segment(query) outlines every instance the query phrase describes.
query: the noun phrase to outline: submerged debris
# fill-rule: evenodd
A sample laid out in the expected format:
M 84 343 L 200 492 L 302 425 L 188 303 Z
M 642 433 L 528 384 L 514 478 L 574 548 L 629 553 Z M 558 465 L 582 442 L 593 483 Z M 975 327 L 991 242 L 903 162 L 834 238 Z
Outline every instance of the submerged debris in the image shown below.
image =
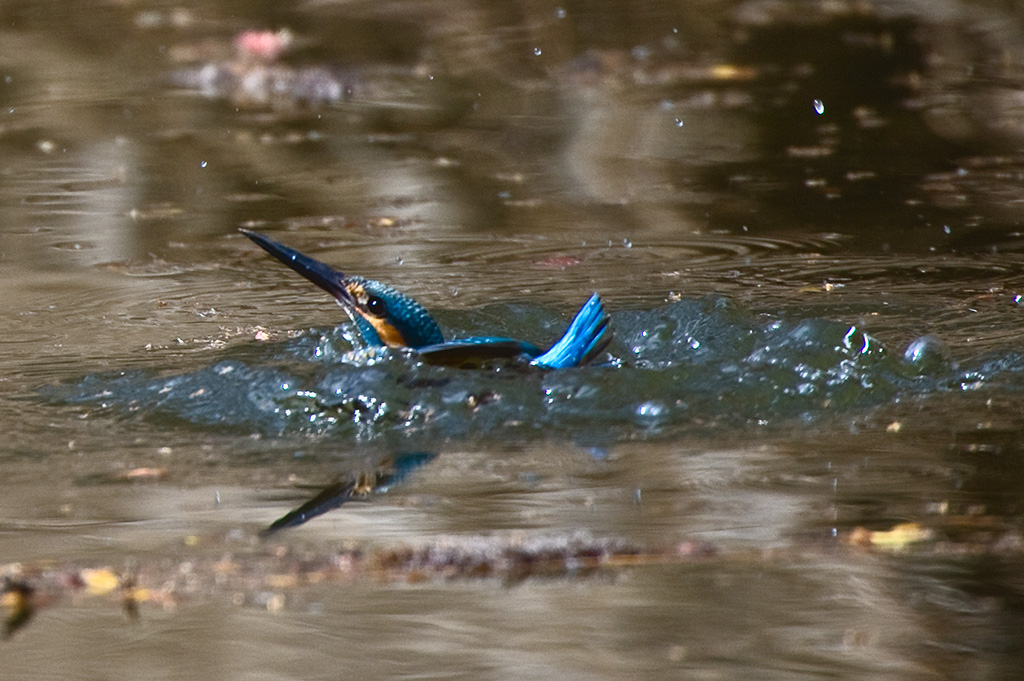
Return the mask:
M 179 70 L 171 79 L 177 86 L 196 91 L 211 99 L 226 99 L 239 106 L 291 109 L 301 107 L 316 108 L 345 101 L 352 96 L 355 86 L 354 76 L 344 70 L 326 66 L 295 66 L 279 61 L 295 40 L 290 32 L 282 30 L 277 32 L 259 31 L 244 31 L 236 36 L 233 42 L 236 53 L 228 59 L 209 61 L 195 68 Z
M 194 90 L 211 99 L 226 99 L 239 106 L 268 106 L 274 108 L 294 108 L 304 106 L 314 108 L 343 101 L 351 97 L 355 86 L 351 76 L 341 71 L 325 67 L 293 67 L 281 64 L 267 64 L 256 62 L 230 60 L 225 62 L 209 63 L 195 70 L 179 71 L 173 79 L 177 85 Z
M 4 621 L 3 630 L 3 639 L 9 638 L 18 630 L 26 625 L 35 613 L 34 597 L 35 589 L 23 581 L 4 578 L 3 587 L 0 591 L 0 603 L 10 612 Z
M 353 545 L 332 553 L 315 553 L 278 545 L 260 544 L 257 550 L 242 548 L 205 558 L 192 557 L 134 565 L 130 573 L 120 575 L 110 566 L 32 565 L 17 563 L 0 566 L 3 588 L 2 604 L 8 611 L 4 627 L 5 638 L 24 627 L 41 607 L 82 595 L 117 600 L 129 619 L 139 618 L 141 605 L 149 604 L 171 609 L 187 598 L 227 596 L 231 603 L 279 610 L 287 604 L 286 591 L 312 584 L 349 582 L 368 578 L 381 584 L 414 583 L 433 580 L 486 579 L 509 585 L 531 578 L 582 578 L 632 567 L 681 563 L 716 555 L 716 549 L 707 543 L 687 542 L 663 549 L 647 549 L 624 540 L 598 538 L 582 533 L 569 536 L 535 538 L 522 535 L 499 537 L 440 538 L 422 544 L 378 548 Z M 186 544 L 191 547 L 221 543 L 219 539 L 190 537 Z
M 130 569 L 121 573 L 109 566 L 44 563 L 0 565 L 0 604 L 6 611 L 2 637 L 8 638 L 23 628 L 44 608 L 98 598 L 117 604 L 131 621 L 143 616 L 145 605 L 170 610 L 190 599 L 204 600 L 222 598 L 231 605 L 257 606 L 274 612 L 289 607 L 289 592 L 314 584 L 344 585 L 366 579 L 383 586 L 464 580 L 487 581 L 510 587 L 529 579 L 584 579 L 615 576 L 625 569 L 688 564 L 697 560 L 791 560 L 794 554 L 787 551 L 721 553 L 712 543 L 684 541 L 674 545 L 651 548 L 624 539 L 595 537 L 586 533 L 541 537 L 519 532 L 507 535 L 441 537 L 419 543 L 380 547 L 352 544 L 335 551 L 319 552 L 305 548 L 259 541 L 254 537 L 187 537 L 184 543 L 190 554 L 175 560 L 160 559 L 147 563 L 132 561 Z M 958 533 L 953 526 L 942 532 L 910 521 L 876 532 L 858 526 L 842 536 L 839 544 L 854 552 L 869 551 L 896 556 L 913 550 L 913 555 L 1015 555 L 1024 551 L 1024 542 L 1016 530 Z M 796 549 L 803 555 L 807 545 Z

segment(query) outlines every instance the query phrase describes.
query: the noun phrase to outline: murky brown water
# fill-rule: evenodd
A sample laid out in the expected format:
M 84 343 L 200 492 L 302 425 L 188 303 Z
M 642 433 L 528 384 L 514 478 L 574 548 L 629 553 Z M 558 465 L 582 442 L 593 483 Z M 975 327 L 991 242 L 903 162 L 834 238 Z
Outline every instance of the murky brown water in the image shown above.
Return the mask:
M 869 679 L 1018 678 L 1022 658 L 1021 328 L 1024 45 L 1021 18 L 997 5 L 610 2 L 512 5 L 485 3 L 62 3 L 0 3 L 0 315 L 5 321 L 0 348 L 0 560 L 7 589 L 34 588 L 32 619 L 0 644 L 5 679 L 266 678 Z M 348 338 L 331 330 L 343 317 L 328 298 L 257 250 L 236 228 L 255 228 L 343 269 L 386 281 L 421 300 L 449 330 L 551 339 L 592 290 L 612 310 L 617 364 L 547 374 L 427 370 L 398 362 L 353 368 L 337 359 Z M 410 450 L 435 455 L 387 490 L 261 540 L 259 531 L 339 477 L 358 475 Z M 539 543 L 563 552 L 539 574 L 465 568 L 512 545 L 526 556 Z M 398 551 L 457 546 L 452 564 L 381 569 Z M 899 360 L 904 346 L 927 333 L 945 341 L 934 366 Z M 566 546 L 606 548 L 622 540 L 643 557 L 612 548 L 594 574 Z M 126 577 L 136 580 L 137 618 L 124 603 Z M 81 576 L 120 575 L 116 589 Z M 19 604 L 9 593 L 4 602 L 10 628 Z

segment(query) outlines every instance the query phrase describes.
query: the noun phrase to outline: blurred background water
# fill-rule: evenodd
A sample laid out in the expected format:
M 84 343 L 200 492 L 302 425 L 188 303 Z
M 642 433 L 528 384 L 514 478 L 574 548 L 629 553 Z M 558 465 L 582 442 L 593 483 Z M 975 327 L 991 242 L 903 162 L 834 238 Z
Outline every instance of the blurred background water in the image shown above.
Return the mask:
M 698 541 L 713 554 L 694 562 L 639 566 L 594 579 L 374 582 L 229 586 L 214 579 L 172 608 L 144 603 L 135 622 L 111 599 L 62 595 L 0 646 L 5 678 L 337 678 L 579 678 L 1017 678 L 1022 659 L 1022 353 L 1019 346 L 1024 282 L 1024 20 L 1013 2 L 726 2 L 187 2 L 99 2 L 0 2 L 0 316 L 0 408 L 7 435 L 0 445 L 0 563 L 11 580 L 29 565 L 90 566 L 184 580 L 226 554 L 241 563 L 275 551 L 315 557 L 346 547 L 608 538 L 665 548 Z M 237 228 L 253 228 L 349 272 L 385 281 L 422 301 L 451 336 L 497 333 L 549 344 L 592 290 L 606 299 L 617 339 L 595 366 L 559 372 L 436 369 L 394 352 L 370 363 L 351 360 L 354 330 L 327 296 L 264 255 Z M 372 472 L 409 451 L 429 456 L 389 490 L 260 541 L 258 531 L 336 479 Z

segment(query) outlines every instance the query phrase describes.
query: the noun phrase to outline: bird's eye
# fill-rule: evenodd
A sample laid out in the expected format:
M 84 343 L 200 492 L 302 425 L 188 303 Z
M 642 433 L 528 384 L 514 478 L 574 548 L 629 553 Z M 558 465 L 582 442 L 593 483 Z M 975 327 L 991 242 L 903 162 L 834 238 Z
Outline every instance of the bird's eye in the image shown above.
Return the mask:
M 366 304 L 367 310 L 372 314 L 379 317 L 384 317 L 386 313 L 386 306 L 383 300 L 378 297 L 369 297 Z

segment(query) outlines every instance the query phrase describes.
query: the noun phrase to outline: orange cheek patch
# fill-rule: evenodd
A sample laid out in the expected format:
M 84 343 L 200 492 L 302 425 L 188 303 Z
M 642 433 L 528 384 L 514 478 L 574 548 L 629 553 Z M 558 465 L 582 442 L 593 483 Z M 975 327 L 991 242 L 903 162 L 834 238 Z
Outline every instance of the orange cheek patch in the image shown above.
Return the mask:
M 364 319 L 370 323 L 374 328 L 382 342 L 389 347 L 395 348 L 406 347 L 407 343 L 399 330 L 385 320 L 378 318 L 363 315 Z

